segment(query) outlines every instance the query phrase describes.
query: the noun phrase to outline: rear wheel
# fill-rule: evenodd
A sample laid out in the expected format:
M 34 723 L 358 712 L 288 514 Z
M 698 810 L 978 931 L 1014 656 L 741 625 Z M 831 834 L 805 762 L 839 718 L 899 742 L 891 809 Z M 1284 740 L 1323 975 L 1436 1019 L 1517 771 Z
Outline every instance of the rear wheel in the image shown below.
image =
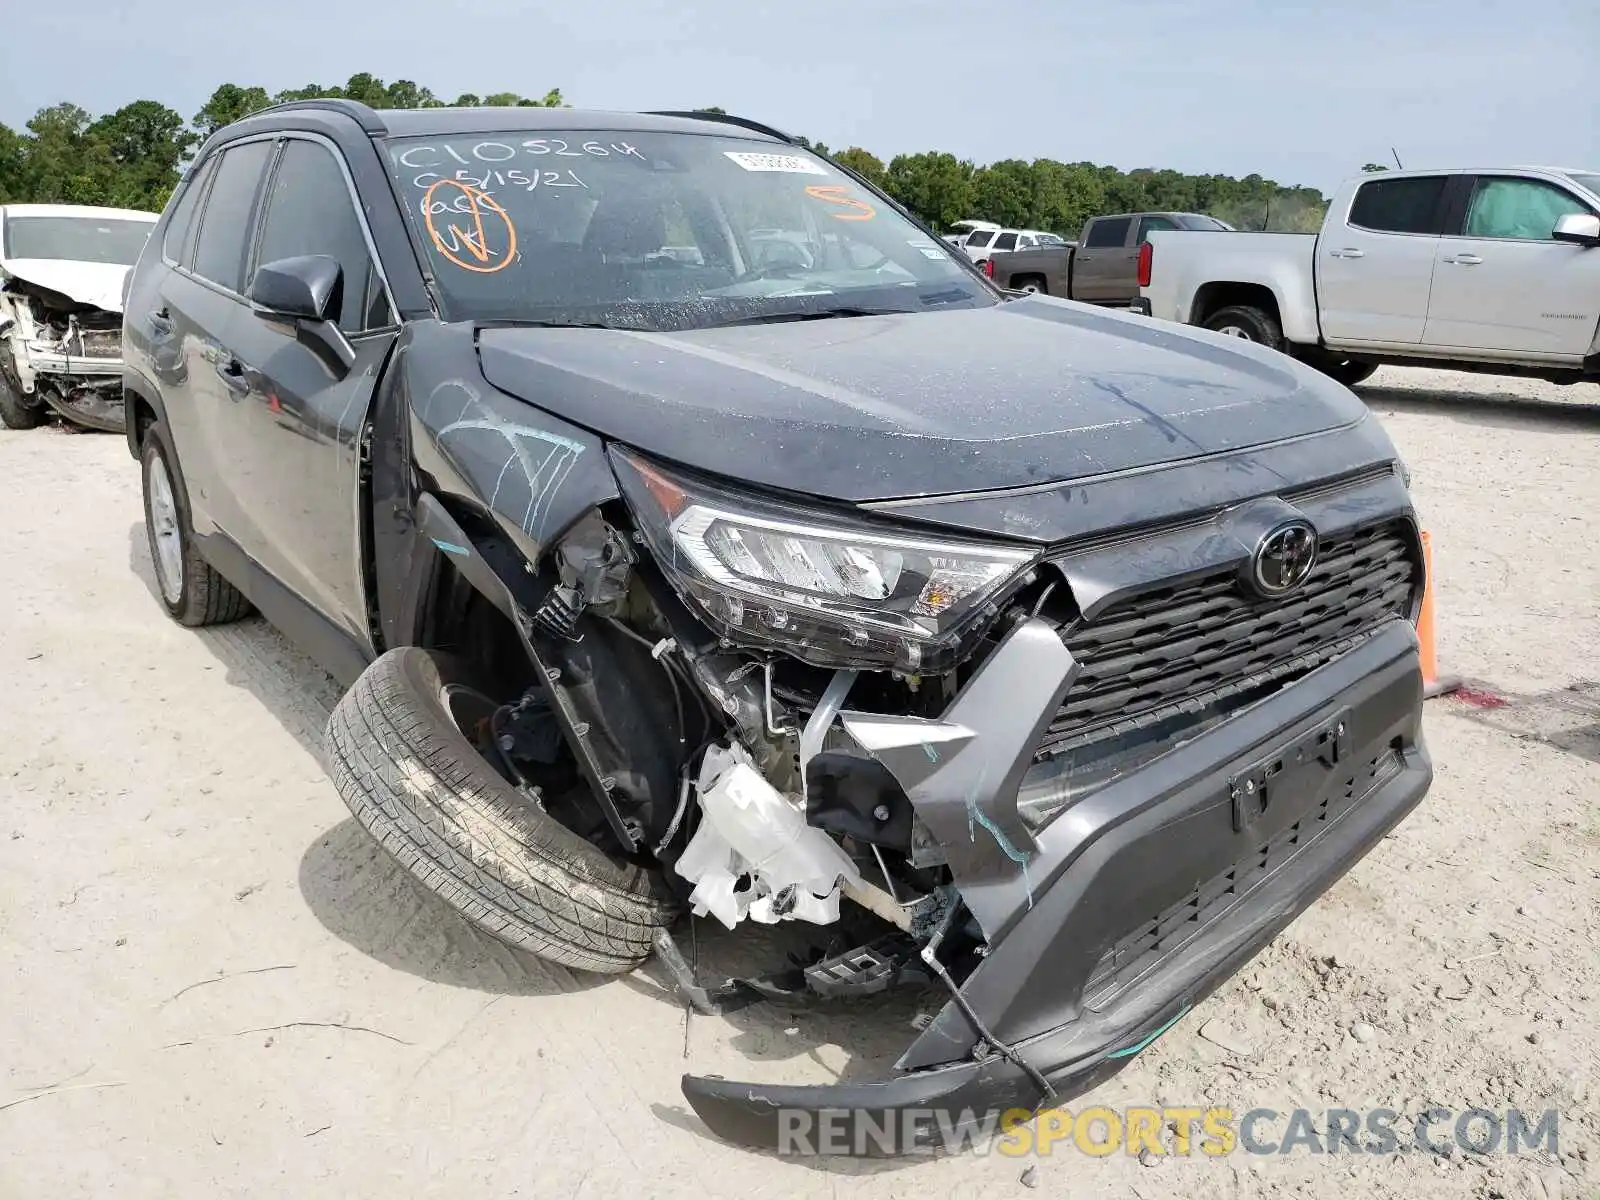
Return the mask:
M 650 956 L 654 931 L 673 922 L 678 909 L 658 872 L 610 855 L 562 824 L 492 768 L 463 730 L 490 702 L 473 688 L 459 659 L 415 647 L 399 647 L 379 657 L 345 694 L 328 722 L 327 745 L 331 776 L 350 811 L 404 869 L 475 925 L 502 941 L 554 962 L 596 973 L 627 972 Z
M 1045 281 L 1041 276 L 1026 276 L 1014 281 L 1012 285 L 1015 289 L 1032 294 L 1049 294 Z
M 21 430 L 37 427 L 44 419 L 45 414 L 42 406 L 28 403 L 12 385 L 4 370 L 0 368 L 0 422 L 7 428 Z
M 148 541 L 160 597 L 169 615 L 183 625 L 197 627 L 235 621 L 249 614 L 252 608 L 243 594 L 195 552 L 187 497 L 164 426 L 157 422 L 146 431 L 141 450 L 145 519 Z
M 1284 347 L 1282 329 L 1275 315 L 1256 306 L 1239 305 L 1224 307 L 1211 314 L 1202 325 L 1205 329 L 1260 344 L 1281 352 Z

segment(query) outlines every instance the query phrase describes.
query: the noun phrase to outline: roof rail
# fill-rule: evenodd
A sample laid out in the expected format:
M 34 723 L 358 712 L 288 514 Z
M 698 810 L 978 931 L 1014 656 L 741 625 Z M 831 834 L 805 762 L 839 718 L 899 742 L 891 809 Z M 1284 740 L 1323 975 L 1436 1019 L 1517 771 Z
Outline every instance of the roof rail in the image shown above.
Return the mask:
M 318 109 L 339 112 L 354 119 L 368 134 L 381 136 L 387 133 L 387 128 L 377 111 L 362 102 L 340 97 L 327 97 L 280 102 L 251 114 L 255 116 L 285 111 Z
M 710 121 L 741 127 L 765 134 L 791 145 L 799 144 L 798 138 L 763 123 L 730 114 L 693 110 L 686 111 L 676 110 L 653 110 L 645 115 L 654 115 Z

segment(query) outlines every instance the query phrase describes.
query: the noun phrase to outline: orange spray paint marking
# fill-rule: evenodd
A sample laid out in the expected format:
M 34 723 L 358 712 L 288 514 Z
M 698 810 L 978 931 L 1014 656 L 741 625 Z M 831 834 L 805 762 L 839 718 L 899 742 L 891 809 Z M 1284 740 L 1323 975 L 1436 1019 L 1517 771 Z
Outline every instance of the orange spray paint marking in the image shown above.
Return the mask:
M 870 204 L 846 195 L 846 187 L 834 185 L 812 185 L 805 188 L 807 194 L 826 203 L 857 210 L 853 213 L 837 212 L 831 214 L 836 220 L 859 221 L 869 220 L 875 217 L 875 210 Z
M 422 201 L 425 227 L 433 244 L 442 256 L 460 268 L 477 273 L 495 273 L 510 265 L 516 254 L 516 232 L 509 214 L 488 194 L 458 180 L 439 179 L 427 188 Z M 444 229 L 453 236 L 448 240 L 435 224 L 433 205 L 435 194 L 442 188 L 451 188 L 460 192 L 468 200 L 468 208 L 462 215 L 470 219 L 470 229 L 450 222 Z M 504 251 L 491 251 L 485 220 L 487 212 L 491 228 L 497 218 L 506 233 Z M 467 261 L 456 254 L 463 246 L 474 261 Z

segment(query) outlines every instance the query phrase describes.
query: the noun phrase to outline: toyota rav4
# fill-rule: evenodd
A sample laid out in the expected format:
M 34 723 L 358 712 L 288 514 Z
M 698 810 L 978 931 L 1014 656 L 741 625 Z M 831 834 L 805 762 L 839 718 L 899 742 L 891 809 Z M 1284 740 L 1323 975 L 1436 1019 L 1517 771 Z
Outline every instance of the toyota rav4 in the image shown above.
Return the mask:
M 147 532 L 161 603 L 191 627 L 262 612 L 349 687 L 328 724 L 329 768 L 345 804 L 402 867 L 477 925 L 513 945 L 588 972 L 627 972 L 655 953 L 693 1004 L 870 995 L 900 985 L 933 988 L 945 1003 L 882 1082 L 795 1088 L 688 1075 L 684 1092 L 710 1128 L 736 1141 L 775 1142 L 783 1112 L 840 1112 L 884 1130 L 904 1111 L 1054 1105 L 1115 1071 L 1260 949 L 1419 803 L 1429 784 L 1415 618 L 1424 586 L 1420 537 L 1402 463 L 1378 423 L 1345 387 L 1264 347 L 1041 296 L 1008 296 L 897 204 L 847 170 L 766 126 L 723 116 L 526 109 L 381 112 L 331 99 L 276 106 L 213 134 L 162 216 L 131 279 L 124 327 L 129 448 L 142 464 Z M 735 928 L 792 920 L 817 930 L 813 959 L 751 979 L 696 981 L 670 931 L 686 910 Z

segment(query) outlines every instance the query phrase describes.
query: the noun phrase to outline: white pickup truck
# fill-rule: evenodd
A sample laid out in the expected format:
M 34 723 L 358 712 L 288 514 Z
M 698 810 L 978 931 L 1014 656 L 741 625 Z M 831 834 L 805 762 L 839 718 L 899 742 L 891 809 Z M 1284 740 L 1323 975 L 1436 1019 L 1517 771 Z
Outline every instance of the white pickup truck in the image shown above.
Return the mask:
M 1352 386 L 1384 363 L 1440 366 L 1505 374 L 1529 374 L 1564 383 L 1600 378 L 1600 171 L 1522 168 L 1376 172 L 1352 179 L 1338 188 L 1318 235 L 1151 233 L 1140 263 L 1140 308 L 1151 315 L 1254 341 L 1293 354 Z

